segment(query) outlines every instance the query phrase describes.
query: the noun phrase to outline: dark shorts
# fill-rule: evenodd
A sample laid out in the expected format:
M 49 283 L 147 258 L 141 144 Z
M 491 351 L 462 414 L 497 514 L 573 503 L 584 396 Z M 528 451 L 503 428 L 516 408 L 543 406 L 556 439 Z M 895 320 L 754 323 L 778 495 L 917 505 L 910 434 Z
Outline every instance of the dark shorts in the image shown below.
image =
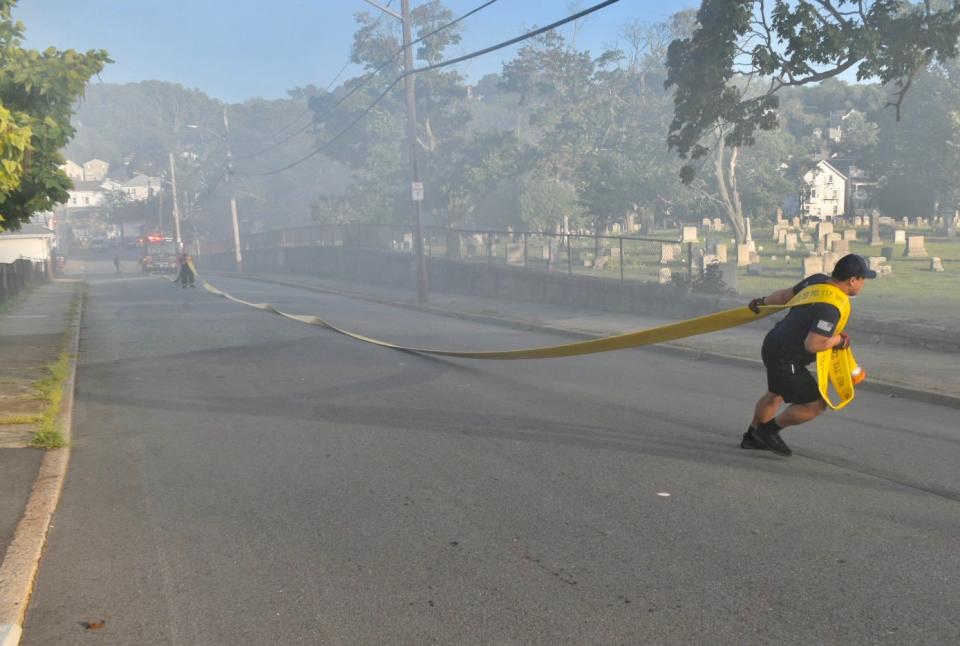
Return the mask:
M 767 371 L 767 377 L 768 391 L 781 396 L 788 403 L 806 404 L 820 400 L 821 396 L 815 376 L 811 374 L 806 365 L 785 359 L 765 342 L 762 349 L 762 359 Z

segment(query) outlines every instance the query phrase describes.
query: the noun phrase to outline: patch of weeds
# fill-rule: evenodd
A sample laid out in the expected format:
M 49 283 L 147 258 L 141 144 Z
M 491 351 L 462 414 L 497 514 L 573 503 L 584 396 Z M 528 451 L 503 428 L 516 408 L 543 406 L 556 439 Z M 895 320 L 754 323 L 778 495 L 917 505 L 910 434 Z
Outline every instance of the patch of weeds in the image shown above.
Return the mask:
M 31 442 L 33 446 L 46 449 L 60 448 L 66 446 L 66 442 L 60 429 L 58 423 L 63 394 L 63 387 L 68 375 L 71 356 L 65 349 L 60 354 L 56 362 L 47 366 L 48 376 L 34 384 L 40 399 L 44 400 L 46 404 L 39 417 L 39 427 Z
M 34 414 L 32 415 L 22 414 L 20 415 L 15 415 L 0 417 L 0 426 L 7 425 L 16 425 L 33 424 L 39 422 L 42 416 Z

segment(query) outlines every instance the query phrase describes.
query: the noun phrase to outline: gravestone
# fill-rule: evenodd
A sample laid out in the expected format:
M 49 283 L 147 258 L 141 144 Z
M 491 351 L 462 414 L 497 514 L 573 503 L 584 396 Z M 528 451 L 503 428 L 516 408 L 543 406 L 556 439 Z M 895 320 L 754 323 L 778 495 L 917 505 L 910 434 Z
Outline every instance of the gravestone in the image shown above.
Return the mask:
M 944 270 L 941 259 L 940 257 L 931 257 L 930 272 L 944 272 Z
M 722 265 L 728 262 L 727 245 L 724 243 L 715 243 L 712 247 L 711 251 Z
M 786 251 L 796 251 L 798 244 L 798 234 L 790 232 L 786 234 L 784 243 Z
M 660 264 L 666 264 L 670 262 L 674 261 L 674 244 L 661 244 Z
M 682 231 L 682 242 L 686 243 L 689 242 L 697 242 L 699 238 L 699 234 L 697 226 L 683 226 Z
M 711 220 L 708 218 L 703 218 L 701 224 L 702 228 L 706 228 L 707 229 L 711 228 L 712 224 Z
M 903 229 L 909 228 L 909 218 L 905 217 L 904 216 L 901 220 L 902 227 L 905 228 Z
M 833 270 L 840 256 L 836 253 L 832 252 L 825 252 L 822 257 L 823 267 L 822 271 L 825 273 L 830 274 Z
M 779 229 L 777 232 L 777 242 L 780 246 L 785 244 L 788 233 L 785 229 Z
M 717 266 L 720 273 L 720 278 L 724 283 L 728 289 L 732 289 L 734 291 L 738 291 L 738 271 L 735 263 L 721 263 Z
M 901 229 L 894 230 L 894 244 L 906 244 L 906 231 Z
M 872 246 L 876 246 L 882 244 L 879 231 L 879 224 L 880 217 L 878 212 L 875 209 L 870 219 L 871 234 L 870 232 L 870 240 L 869 244 Z
M 736 244 L 737 256 L 737 267 L 744 267 L 749 265 L 751 261 L 751 250 L 747 244 Z
M 907 244 L 903 255 L 907 257 L 927 257 L 928 255 L 924 243 L 924 236 L 918 235 L 907 236 Z
M 660 268 L 658 274 L 658 281 L 660 285 L 670 284 L 672 281 L 672 271 L 668 268 Z
M 855 227 L 859 227 L 864 226 L 864 218 L 860 216 L 855 216 L 854 219 L 854 225 Z
M 831 248 L 831 251 L 839 256 L 846 255 L 850 253 L 849 241 L 845 239 L 834 241 Z
M 819 222 L 816 226 L 816 230 L 815 234 L 818 241 L 822 240 L 828 235 L 833 233 L 834 229 L 832 222 Z
M 853 241 L 857 240 L 857 233 L 856 229 L 845 229 L 842 233 L 842 239 L 846 241 Z
M 775 224 L 773 227 L 771 240 L 776 241 L 781 245 L 780 238 L 781 231 L 786 231 L 780 224 Z
M 706 253 L 695 257 L 695 266 L 700 275 L 704 275 L 707 269 L 712 265 L 719 263 L 715 255 Z
M 806 277 L 818 273 L 823 273 L 824 269 L 822 256 L 813 255 L 803 258 L 802 263 L 802 277 Z
M 522 265 L 524 262 L 524 247 L 522 244 L 514 243 L 510 243 L 506 245 L 506 262 L 509 264 L 515 264 Z
M 714 218 L 711 224 L 712 224 L 711 229 L 715 232 L 720 232 L 724 230 L 724 226 L 723 222 L 721 218 Z

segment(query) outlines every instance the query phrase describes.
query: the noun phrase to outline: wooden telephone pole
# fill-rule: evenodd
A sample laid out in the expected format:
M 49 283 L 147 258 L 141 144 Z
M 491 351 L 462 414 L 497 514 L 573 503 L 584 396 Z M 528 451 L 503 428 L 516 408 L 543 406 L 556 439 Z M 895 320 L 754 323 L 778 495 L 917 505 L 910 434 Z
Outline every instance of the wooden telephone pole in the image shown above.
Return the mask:
M 412 25 L 410 15 L 410 0 L 401 0 L 401 15 L 370 0 L 364 0 L 380 10 L 402 22 L 406 98 L 407 134 L 412 175 L 411 186 L 411 195 L 414 205 L 414 250 L 416 258 L 418 302 L 428 301 L 428 286 L 425 262 L 421 221 L 421 207 L 424 191 L 419 177 L 416 130 L 416 112 L 415 81 L 413 73 L 413 55 L 411 43 Z

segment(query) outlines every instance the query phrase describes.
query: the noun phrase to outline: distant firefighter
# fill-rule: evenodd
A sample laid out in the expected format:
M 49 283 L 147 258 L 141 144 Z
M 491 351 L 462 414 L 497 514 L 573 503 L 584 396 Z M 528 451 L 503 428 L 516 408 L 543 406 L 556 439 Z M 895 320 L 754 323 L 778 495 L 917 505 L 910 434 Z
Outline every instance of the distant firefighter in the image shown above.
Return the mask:
M 180 262 L 180 268 L 179 273 L 175 281 L 180 283 L 182 288 L 190 287 L 195 289 L 195 280 L 196 274 L 192 258 L 189 254 L 182 254 Z

